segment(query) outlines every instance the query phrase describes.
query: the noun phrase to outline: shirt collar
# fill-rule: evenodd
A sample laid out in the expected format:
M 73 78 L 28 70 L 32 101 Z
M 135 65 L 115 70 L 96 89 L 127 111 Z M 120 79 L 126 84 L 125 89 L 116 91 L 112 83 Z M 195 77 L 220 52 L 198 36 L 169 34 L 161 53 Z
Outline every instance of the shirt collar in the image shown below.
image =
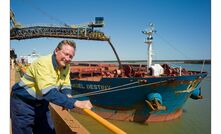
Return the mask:
M 52 55 L 52 62 L 54 69 L 58 69 L 59 66 L 58 65 L 56 60 L 56 56 L 54 52 Z M 66 69 L 66 65 L 65 67 L 62 68 L 65 69 Z
M 58 69 L 58 65 L 56 59 L 55 53 L 53 53 L 52 56 L 52 62 L 54 69 Z

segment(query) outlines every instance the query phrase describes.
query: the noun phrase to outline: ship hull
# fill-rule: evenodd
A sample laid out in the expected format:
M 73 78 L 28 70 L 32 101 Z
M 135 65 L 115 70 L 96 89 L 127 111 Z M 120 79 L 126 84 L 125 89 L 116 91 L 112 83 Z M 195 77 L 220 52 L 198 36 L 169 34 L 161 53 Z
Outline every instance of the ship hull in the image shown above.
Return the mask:
M 79 99 L 90 99 L 90 100 L 94 106 L 93 111 L 94 111 L 103 117 L 109 119 L 140 122 L 146 123 L 151 122 L 167 121 L 179 118 L 182 114 L 182 108 L 185 103 L 194 91 L 196 89 L 198 89 L 203 78 L 207 76 L 207 73 L 197 73 L 199 74 L 184 76 L 174 76 L 138 78 L 103 78 L 99 81 L 75 80 L 71 80 L 73 90 L 73 94 Z M 153 99 L 151 100 L 150 95 L 154 95 L 151 97 L 156 97 L 161 106 L 159 109 L 153 102 L 152 106 Z M 82 96 L 81 95 L 86 93 L 88 94 Z M 95 92 L 95 94 L 92 93 Z

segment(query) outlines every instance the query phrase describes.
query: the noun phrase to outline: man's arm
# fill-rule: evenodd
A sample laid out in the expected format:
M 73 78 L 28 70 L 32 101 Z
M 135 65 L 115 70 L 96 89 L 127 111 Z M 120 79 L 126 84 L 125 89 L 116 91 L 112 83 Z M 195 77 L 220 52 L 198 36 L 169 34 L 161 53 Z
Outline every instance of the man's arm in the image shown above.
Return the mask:
M 62 93 L 69 97 L 70 99 L 72 96 L 72 94 L 71 89 L 67 88 L 62 89 L 60 90 L 61 92 Z
M 74 103 L 78 100 L 71 98 L 69 98 L 64 94 L 60 92 L 55 88 L 52 89 L 45 94 L 43 96 L 44 99 L 48 101 L 63 107 L 70 109 L 74 108 Z
M 89 100 L 79 101 L 73 98 L 70 98 L 68 97 L 64 94 L 60 92 L 55 88 L 53 89 L 52 89 L 47 93 L 43 96 L 45 100 L 46 99 L 48 101 L 58 105 L 69 109 L 73 109 L 74 107 L 83 108 L 91 109 L 92 107 L 92 105 L 90 101 Z

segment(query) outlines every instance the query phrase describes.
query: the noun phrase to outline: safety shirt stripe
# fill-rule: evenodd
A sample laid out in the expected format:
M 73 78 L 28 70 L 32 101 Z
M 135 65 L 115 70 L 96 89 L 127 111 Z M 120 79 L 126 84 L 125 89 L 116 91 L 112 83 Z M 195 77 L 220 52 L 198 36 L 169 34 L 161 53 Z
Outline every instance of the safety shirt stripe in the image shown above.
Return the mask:
M 71 86 L 67 85 L 63 85 L 65 86 L 62 86 L 61 90 L 66 89 L 71 89 Z
M 37 94 L 32 88 L 27 85 L 21 80 L 20 80 L 18 84 L 19 84 L 19 86 L 24 88 L 24 90 L 25 88 L 27 92 L 33 97 L 40 100 L 44 98 L 43 97 Z
M 35 82 L 35 79 L 34 78 L 30 76 L 25 73 L 24 73 L 23 77 L 28 80 L 32 82 Z
M 58 90 L 58 86 L 50 86 L 41 90 L 42 94 L 46 94 L 47 93 L 52 89 L 54 88 Z

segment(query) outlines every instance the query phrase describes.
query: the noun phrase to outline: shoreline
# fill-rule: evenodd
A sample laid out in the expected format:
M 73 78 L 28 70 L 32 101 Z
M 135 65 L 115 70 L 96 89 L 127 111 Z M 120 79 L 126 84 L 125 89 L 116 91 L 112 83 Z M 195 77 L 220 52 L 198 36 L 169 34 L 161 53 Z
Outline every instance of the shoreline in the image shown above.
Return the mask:
M 154 63 L 165 63 L 169 62 L 174 63 L 189 64 L 203 64 L 204 60 L 153 60 Z M 75 62 L 79 62 L 94 63 L 110 63 L 117 62 L 117 60 L 104 60 L 106 61 L 98 60 L 93 60 L 91 61 L 83 60 L 81 61 L 74 61 Z M 131 63 L 144 62 L 144 63 L 148 61 L 144 60 L 123 60 L 120 62 L 125 63 Z M 205 60 L 205 64 L 211 64 L 211 60 Z M 73 63 L 73 61 L 71 62 Z

